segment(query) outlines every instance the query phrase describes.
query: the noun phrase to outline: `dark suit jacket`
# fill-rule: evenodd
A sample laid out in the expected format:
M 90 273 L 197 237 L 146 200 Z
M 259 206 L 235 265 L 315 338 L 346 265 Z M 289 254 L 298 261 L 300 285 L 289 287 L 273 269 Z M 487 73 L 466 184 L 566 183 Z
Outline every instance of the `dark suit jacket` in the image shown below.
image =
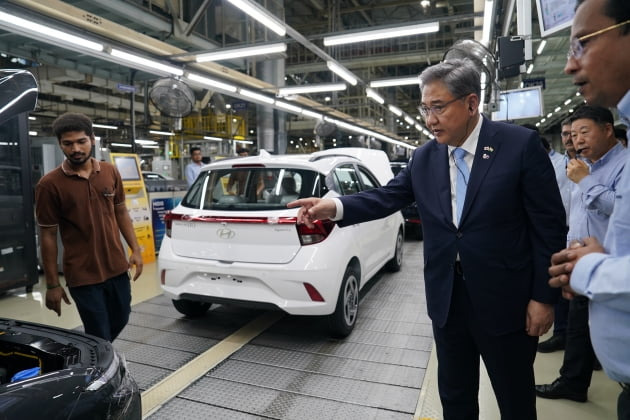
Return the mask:
M 443 327 L 447 319 L 453 287 L 455 261 L 458 252 L 464 274 L 464 280 L 474 308 L 476 319 L 486 326 L 488 333 L 497 335 L 524 329 L 529 299 L 544 303 L 555 303 L 560 292 L 548 286 L 548 268 L 552 253 L 564 248 L 566 240 L 565 214 L 551 162 L 536 133 L 524 128 L 483 119 L 459 229 L 452 222 L 448 146 L 432 141 L 415 150 L 408 167 L 384 187 L 341 198 L 344 209 L 344 219 L 338 223 L 343 226 L 383 217 L 400 209 L 416 200 L 424 230 L 424 270 L 428 314 L 437 326 Z

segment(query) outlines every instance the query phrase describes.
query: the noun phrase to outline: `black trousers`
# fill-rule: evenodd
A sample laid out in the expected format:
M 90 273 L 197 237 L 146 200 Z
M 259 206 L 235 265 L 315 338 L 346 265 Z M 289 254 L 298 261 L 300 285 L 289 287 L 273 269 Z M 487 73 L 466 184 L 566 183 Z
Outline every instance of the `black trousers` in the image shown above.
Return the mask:
M 566 328 L 567 330 L 569 311 L 570 301 L 562 297 L 558 301 L 554 306 L 554 316 L 553 335 L 562 335 L 566 334 Z
M 618 416 L 618 420 L 630 420 L 630 384 L 622 384 L 622 391 L 618 398 L 618 404 L 617 408 Z
M 86 333 L 102 338 L 111 342 L 116 338 L 128 322 L 131 304 L 131 290 L 129 274 L 126 272 L 107 280 L 103 283 L 69 288 L 70 293 L 76 305 Z
M 577 392 L 586 392 L 590 386 L 595 358 L 595 354 L 591 342 L 588 322 L 589 318 L 589 299 L 583 296 L 576 296 L 570 301 L 568 323 L 566 333 L 566 343 L 563 363 L 560 369 L 561 380 L 571 388 Z
M 490 335 L 486 332 L 484 326 L 476 319 L 462 275 L 456 274 L 452 300 L 446 325 L 441 328 L 433 326 L 438 362 L 438 385 L 444 420 L 479 420 L 478 396 L 479 382 L 480 356 L 483 358 L 496 396 L 502 420 L 536 420 L 536 404 L 533 363 L 535 359 L 538 337 L 528 336 L 525 332 L 525 315 L 523 319 L 523 330 L 498 336 Z

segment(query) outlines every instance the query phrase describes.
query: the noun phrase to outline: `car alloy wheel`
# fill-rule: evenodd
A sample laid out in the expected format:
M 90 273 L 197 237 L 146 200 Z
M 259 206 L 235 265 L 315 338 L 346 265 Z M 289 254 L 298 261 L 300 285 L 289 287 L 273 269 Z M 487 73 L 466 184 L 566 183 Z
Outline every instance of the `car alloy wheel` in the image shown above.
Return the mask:
M 390 261 L 385 266 L 388 271 L 392 272 L 396 272 L 400 270 L 402 266 L 403 256 L 403 244 L 404 242 L 403 231 L 404 230 L 400 229 L 397 235 L 395 244 L 394 255 Z
M 348 266 L 345 272 L 340 291 L 335 311 L 329 318 L 331 334 L 336 337 L 345 337 L 349 335 L 354 327 L 358 315 L 359 299 L 359 276 L 353 266 Z

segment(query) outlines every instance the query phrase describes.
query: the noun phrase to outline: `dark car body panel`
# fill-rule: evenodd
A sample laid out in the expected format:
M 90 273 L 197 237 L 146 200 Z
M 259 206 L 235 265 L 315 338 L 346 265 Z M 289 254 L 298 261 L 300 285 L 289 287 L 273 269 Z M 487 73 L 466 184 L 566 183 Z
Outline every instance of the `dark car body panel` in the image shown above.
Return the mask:
M 138 387 L 128 372 L 124 361 L 110 343 L 99 338 L 76 332 L 48 326 L 0 318 L 0 367 L 2 379 L 0 386 L 0 419 L 31 418 L 64 419 L 141 419 L 141 405 Z M 40 366 L 41 374 L 32 378 L 9 382 L 11 378 L 17 371 Z
M 423 240 L 423 233 L 421 220 L 418 211 L 417 205 L 414 201 L 414 203 L 402 209 L 401 211 L 405 220 L 405 224 L 406 234 L 418 240 Z M 396 175 L 404 168 L 407 166 L 407 162 L 390 162 L 392 172 Z

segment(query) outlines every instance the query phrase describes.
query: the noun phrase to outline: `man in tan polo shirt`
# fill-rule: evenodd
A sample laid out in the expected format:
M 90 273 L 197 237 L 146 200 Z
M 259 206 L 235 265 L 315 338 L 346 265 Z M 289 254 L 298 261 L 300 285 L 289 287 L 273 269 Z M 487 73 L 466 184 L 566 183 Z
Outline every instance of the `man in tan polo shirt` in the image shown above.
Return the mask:
M 120 175 L 114 165 L 94 159 L 90 156 L 94 140 L 91 120 L 83 114 L 67 113 L 55 119 L 52 127 L 66 160 L 59 166 L 44 176 L 37 185 L 35 194 L 37 219 L 41 233 L 41 251 L 47 287 L 46 306 L 61 316 L 61 300 L 71 304 L 59 281 L 57 261 L 57 231 L 59 230 L 64 249 L 63 258 L 63 271 L 69 291 L 76 304 L 86 332 L 112 342 L 128 322 L 131 300 L 129 269 L 135 265 L 134 281 L 140 276 L 143 266 L 141 251 L 125 203 L 125 196 Z M 131 254 L 128 261 L 120 237 L 120 233 L 131 248 Z

